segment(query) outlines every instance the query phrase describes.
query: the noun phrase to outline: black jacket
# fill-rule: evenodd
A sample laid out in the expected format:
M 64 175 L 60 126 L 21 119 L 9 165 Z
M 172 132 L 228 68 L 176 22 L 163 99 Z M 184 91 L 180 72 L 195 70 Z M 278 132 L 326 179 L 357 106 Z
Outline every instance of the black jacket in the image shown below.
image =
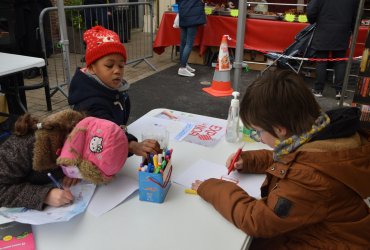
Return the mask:
M 200 0 L 180 0 L 179 2 L 178 0 L 179 10 L 179 26 L 182 27 L 188 27 L 202 25 L 206 23 L 206 17 L 204 9 L 204 3 Z
M 127 91 L 121 92 L 117 90 L 112 90 L 105 87 L 99 83 L 94 79 L 91 78 L 81 71 L 78 67 L 71 81 L 69 92 L 68 101 L 69 105 L 73 105 L 73 109 L 86 112 L 88 115 L 99 118 L 109 120 L 120 126 L 126 126 L 130 113 L 130 100 Z M 130 141 L 137 140 L 135 136 L 126 133 L 129 142 Z
M 11 1 L 5 0 L 1 0 L 2 4 L 9 8 L 9 13 L 13 13 L 13 20 L 9 23 L 15 25 L 14 29 L 16 44 L 14 45 L 12 50 L 6 52 L 24 55 L 29 56 L 40 57 L 44 57 L 42 51 L 41 44 L 40 35 L 38 31 L 39 23 L 39 18 L 41 11 L 45 8 L 52 6 L 50 0 L 15 0 Z M 48 25 L 47 17 L 44 20 L 44 24 Z M 10 30 L 13 29 L 9 26 Z
M 307 10 L 307 16 L 310 23 L 317 23 L 317 27 L 313 38 L 311 47 L 316 50 L 347 50 L 349 43 L 349 39 L 354 27 L 359 0 L 312 0 L 308 3 Z

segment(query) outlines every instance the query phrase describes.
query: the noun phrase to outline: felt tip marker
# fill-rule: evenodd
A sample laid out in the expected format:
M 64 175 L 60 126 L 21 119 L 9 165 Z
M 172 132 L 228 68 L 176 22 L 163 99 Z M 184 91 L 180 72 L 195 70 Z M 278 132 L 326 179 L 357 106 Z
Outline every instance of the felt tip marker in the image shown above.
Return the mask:
M 197 195 L 197 191 L 192 189 L 186 189 L 184 190 L 186 194 L 190 194 Z
M 51 180 L 56 187 L 62 190 L 64 190 L 61 184 L 54 178 L 50 172 L 48 173 L 47 174 L 47 175 Z
M 245 144 L 243 144 L 243 146 L 239 148 L 234 156 L 234 157 L 231 163 L 228 168 L 228 172 L 227 174 L 229 175 L 233 169 L 234 167 L 235 162 L 237 161 L 240 155 Z

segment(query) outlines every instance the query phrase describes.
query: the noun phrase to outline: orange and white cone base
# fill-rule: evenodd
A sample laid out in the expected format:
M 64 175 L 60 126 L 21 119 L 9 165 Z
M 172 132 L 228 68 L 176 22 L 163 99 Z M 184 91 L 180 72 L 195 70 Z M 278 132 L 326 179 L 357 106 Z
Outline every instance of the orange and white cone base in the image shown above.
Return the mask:
M 229 58 L 227 40 L 229 37 L 228 35 L 224 35 L 221 42 L 219 53 L 218 62 L 216 66 L 215 71 L 213 78 L 211 87 L 203 88 L 203 92 L 204 91 L 214 96 L 218 97 L 225 96 L 230 96 L 234 90 L 231 88 L 230 75 L 230 71 L 232 67 Z

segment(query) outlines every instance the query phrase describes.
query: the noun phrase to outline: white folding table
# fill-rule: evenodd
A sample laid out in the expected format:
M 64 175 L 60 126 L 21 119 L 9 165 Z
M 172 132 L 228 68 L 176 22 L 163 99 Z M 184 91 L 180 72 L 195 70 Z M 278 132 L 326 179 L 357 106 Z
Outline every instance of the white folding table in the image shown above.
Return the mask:
M 50 92 L 47 74 L 45 66 L 45 61 L 43 58 L 39 58 L 20 55 L 5 53 L 0 53 L 0 79 L 6 77 L 10 77 L 23 71 L 29 69 L 36 67 L 38 68 L 42 68 L 43 75 L 43 79 L 42 83 L 25 86 L 20 86 L 20 82 L 17 80 L 13 80 L 12 82 L 14 89 L 11 94 L 15 96 L 17 102 L 23 111 L 23 112 L 27 112 L 26 108 L 23 104 L 21 100 L 19 92 L 21 89 L 28 90 L 36 89 L 44 87 L 47 106 L 48 111 L 52 111 L 51 102 Z
M 92 250 L 100 250 L 104 249 L 115 250 L 145 250 L 149 249 L 156 250 L 203 250 L 207 249 L 218 250 L 238 250 L 247 248 L 252 239 L 221 216 L 211 205 L 196 195 L 185 194 L 183 186 L 173 183 L 163 204 L 140 201 L 137 192 L 125 201 L 109 212 L 99 217 L 95 217 L 87 212 L 76 217 L 67 222 L 47 224 L 33 227 L 37 250 L 62 250 L 66 249 L 77 250 L 87 249 Z M 173 149 L 172 163 L 173 167 L 172 177 L 178 176 L 199 159 L 203 159 L 220 164 L 224 164 L 227 158 L 231 153 L 236 151 L 240 143 L 229 143 L 223 138 L 212 148 L 186 142 L 174 140 L 175 135 L 181 130 L 182 126 L 179 122 L 172 122 L 167 127 L 170 133 L 169 147 Z M 140 139 L 141 132 L 136 125 L 148 121 L 164 109 L 154 109 L 127 127 L 128 131 Z M 142 159 L 136 156 L 132 156 L 126 162 L 122 170 L 123 174 L 133 177 L 138 178 L 137 168 Z M 243 149 L 248 150 L 264 148 L 262 143 L 248 143 Z M 220 119 L 195 115 L 199 118 L 213 119 L 226 125 L 226 121 Z

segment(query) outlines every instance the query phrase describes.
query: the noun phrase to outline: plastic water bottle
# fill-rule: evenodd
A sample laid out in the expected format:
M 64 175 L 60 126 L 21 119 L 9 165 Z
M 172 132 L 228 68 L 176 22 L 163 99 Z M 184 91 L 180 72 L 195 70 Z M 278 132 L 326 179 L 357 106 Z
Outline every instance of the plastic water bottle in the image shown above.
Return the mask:
M 234 91 L 232 94 L 234 97 L 231 101 L 231 102 L 228 115 L 226 131 L 226 141 L 231 142 L 235 142 L 239 141 L 239 136 L 240 138 L 239 131 L 239 108 L 240 110 L 238 96 L 240 95 L 239 92 Z

